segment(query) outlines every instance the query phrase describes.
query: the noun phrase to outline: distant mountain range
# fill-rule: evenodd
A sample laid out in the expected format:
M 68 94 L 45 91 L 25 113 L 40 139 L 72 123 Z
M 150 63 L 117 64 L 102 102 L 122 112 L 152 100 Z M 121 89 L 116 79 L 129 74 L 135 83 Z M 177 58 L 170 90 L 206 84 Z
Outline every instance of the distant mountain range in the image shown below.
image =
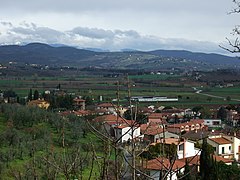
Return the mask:
M 64 66 L 87 67 L 92 66 L 102 68 L 131 69 L 140 69 L 157 70 L 173 68 L 187 69 L 192 68 L 202 70 L 207 70 L 219 68 L 240 68 L 240 58 L 226 56 L 218 54 L 214 54 L 198 53 L 180 50 L 159 50 L 143 52 L 125 49 L 121 52 L 109 52 L 92 49 L 88 50 L 84 49 L 79 49 L 72 47 L 61 45 L 50 45 L 38 43 L 32 43 L 22 46 L 14 45 L 0 46 L 0 62 L 4 63 L 6 62 L 13 61 L 21 63 L 33 63 L 54 66 Z

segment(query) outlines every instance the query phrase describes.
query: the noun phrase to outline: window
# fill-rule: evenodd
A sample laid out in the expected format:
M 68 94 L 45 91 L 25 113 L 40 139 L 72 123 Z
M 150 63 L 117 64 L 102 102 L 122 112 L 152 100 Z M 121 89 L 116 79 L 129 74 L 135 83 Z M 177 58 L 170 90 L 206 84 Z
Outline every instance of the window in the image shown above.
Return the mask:
M 223 146 L 222 149 L 222 154 L 226 153 L 224 152 L 225 150 Z
M 213 121 L 213 125 L 220 125 L 220 122 L 218 121 Z
M 231 151 L 231 146 L 229 146 L 229 150 Z
M 179 145 L 179 151 L 185 150 L 184 149 L 184 144 L 180 144 L 182 145 Z

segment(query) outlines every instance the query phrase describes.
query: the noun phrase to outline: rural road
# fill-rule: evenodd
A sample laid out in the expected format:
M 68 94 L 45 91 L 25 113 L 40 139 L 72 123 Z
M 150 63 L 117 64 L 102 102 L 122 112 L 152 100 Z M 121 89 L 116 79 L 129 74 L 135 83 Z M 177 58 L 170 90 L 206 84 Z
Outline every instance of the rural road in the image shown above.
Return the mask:
M 218 96 L 205 93 L 202 93 L 202 90 L 198 90 L 196 87 L 192 87 L 196 94 L 199 94 L 205 96 L 216 98 L 226 100 L 226 97 Z M 240 99 L 231 98 L 231 100 L 235 101 L 239 101 L 240 103 Z

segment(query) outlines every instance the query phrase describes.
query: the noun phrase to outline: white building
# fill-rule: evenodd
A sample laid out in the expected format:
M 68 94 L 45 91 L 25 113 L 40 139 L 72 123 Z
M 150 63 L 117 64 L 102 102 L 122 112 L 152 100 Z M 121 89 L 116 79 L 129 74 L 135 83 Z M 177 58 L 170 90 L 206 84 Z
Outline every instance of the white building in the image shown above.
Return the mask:
M 207 140 L 208 144 L 212 145 L 215 151 L 215 154 L 223 157 L 229 159 L 233 158 L 234 153 L 233 152 L 233 141 L 231 141 L 228 139 L 224 137 L 221 136 L 223 135 L 219 135 L 217 136 L 209 137 Z
M 195 148 L 194 146 L 194 142 L 193 142 L 189 140 L 182 140 L 175 138 L 165 138 L 165 140 L 163 139 L 160 140 L 160 143 L 165 143 L 163 144 L 170 145 L 175 144 L 177 147 L 177 158 L 180 159 L 189 157 L 197 155 L 201 154 L 200 153 L 200 149 Z M 151 143 L 154 145 L 157 143 Z
M 120 139 L 119 143 L 120 142 L 125 142 L 129 140 L 136 139 L 134 138 L 139 138 L 140 136 L 140 127 L 132 126 L 126 125 L 128 124 L 122 124 L 124 125 L 115 126 L 114 129 L 115 133 L 115 137 L 116 139 Z
M 221 119 L 204 119 L 204 125 L 208 126 L 210 128 L 222 127 L 222 124 Z
M 160 172 L 162 172 L 162 177 L 166 176 L 166 179 L 169 180 L 178 180 L 177 175 L 179 172 L 181 173 L 185 172 L 184 171 L 185 162 L 183 162 L 179 160 L 175 160 L 173 164 L 170 163 L 169 159 L 165 158 L 157 158 L 152 160 L 151 160 L 147 162 L 147 166 L 146 168 L 149 172 L 151 178 L 155 180 L 157 180 L 161 179 L 160 176 Z

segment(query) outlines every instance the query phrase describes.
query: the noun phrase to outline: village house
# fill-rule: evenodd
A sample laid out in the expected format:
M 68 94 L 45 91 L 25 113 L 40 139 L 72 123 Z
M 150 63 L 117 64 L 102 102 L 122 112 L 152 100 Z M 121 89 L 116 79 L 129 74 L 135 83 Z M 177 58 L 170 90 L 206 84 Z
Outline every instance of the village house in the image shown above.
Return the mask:
M 196 173 L 200 172 L 200 155 L 195 155 L 197 156 L 193 156 L 185 158 L 179 159 L 179 161 L 181 161 L 185 163 L 187 161 L 190 168 L 190 170 L 192 174 L 196 174 Z M 213 155 L 213 159 L 217 161 L 218 162 L 222 162 L 226 164 L 227 165 L 231 165 L 233 161 L 233 160 L 223 158 L 223 157 L 215 155 Z
M 169 125 L 167 126 L 168 130 L 172 132 L 172 131 L 179 132 L 197 131 L 203 129 L 204 127 L 204 120 L 200 119 L 195 119 L 188 121 L 189 122 L 175 124 Z
M 216 136 L 212 136 L 207 139 L 208 144 L 212 145 L 214 149 L 216 155 L 222 156 L 223 157 L 229 159 L 233 158 L 234 153 L 233 152 L 233 148 L 232 146 L 233 142 L 225 138 L 221 135 L 214 135 Z
M 48 108 L 50 105 L 50 103 L 44 100 L 37 99 L 39 100 L 33 100 L 28 102 L 27 105 L 30 106 L 34 106 L 45 109 L 49 109 Z
M 219 134 L 213 135 L 208 137 L 208 143 L 214 147 L 215 153 L 215 154 L 223 157 L 227 159 L 234 159 L 237 161 L 239 161 L 240 159 L 240 138 L 236 136 L 236 133 L 235 133 L 232 135 L 228 135 L 221 133 Z
M 164 117 L 163 113 L 152 113 L 148 115 L 148 123 L 154 124 L 152 123 L 162 125 L 167 124 L 166 119 L 168 119 Z
M 221 119 L 204 119 L 204 125 L 207 126 L 209 127 L 207 128 L 221 128 L 222 127 L 222 123 Z
M 77 97 L 73 99 L 73 105 L 75 109 L 81 110 L 85 110 L 85 100 L 78 97 Z
M 240 114 L 236 114 L 233 118 L 232 121 L 232 125 L 235 127 L 239 127 L 240 125 Z
M 183 134 L 182 137 L 186 139 L 188 139 L 196 143 L 199 142 L 197 143 L 202 144 L 203 139 L 208 137 L 211 132 L 203 129 L 204 130 L 196 131 L 197 130 L 193 131 L 189 131 Z
M 104 109 L 109 111 L 113 113 L 116 112 L 116 106 L 112 103 L 102 103 L 97 105 L 97 109 Z
M 140 132 L 140 128 L 141 127 L 127 124 L 121 124 L 123 125 L 114 126 L 115 138 L 120 142 L 124 142 L 132 140 L 132 139 L 141 138 Z
M 133 138 L 141 137 L 140 136 L 140 126 L 135 121 L 131 120 L 127 120 L 119 116 L 113 114 L 109 114 L 111 115 L 107 115 L 99 116 L 93 120 L 96 122 L 97 122 L 101 123 L 101 127 L 102 131 L 108 135 L 120 140 L 120 142 L 122 142 L 130 140 Z
M 178 179 L 177 174 L 179 173 L 183 173 L 184 171 L 185 162 L 183 162 L 177 159 L 178 160 L 175 160 L 173 164 L 171 163 L 169 159 L 163 157 L 159 157 L 161 158 L 158 158 L 151 160 L 148 161 L 145 169 L 149 172 L 151 178 L 155 180 L 163 179 L 159 177 L 167 177 L 164 179 L 171 180 L 176 180 Z
M 89 116 L 90 115 L 94 115 L 94 112 L 89 110 L 78 110 L 76 111 L 72 111 L 72 113 L 79 117 Z
M 155 144 L 160 143 L 166 145 L 171 145 L 173 144 L 177 146 L 177 159 L 180 159 L 197 155 L 198 154 L 200 154 L 200 149 L 196 148 L 195 147 L 194 145 L 195 143 L 189 140 L 176 138 L 164 138 L 166 139 L 162 139 L 155 143 L 150 144 L 153 145 L 157 145 Z
M 151 142 L 151 143 L 156 142 L 165 137 L 166 138 L 178 138 L 180 137 L 176 134 L 170 132 L 166 129 L 163 128 L 163 126 L 152 123 L 147 123 L 149 124 L 142 124 L 140 128 L 141 128 L 141 134 L 145 135 L 144 136 L 144 140 L 147 140 Z
M 228 110 L 227 112 L 227 116 L 226 120 L 229 122 L 233 124 L 234 119 L 237 115 L 239 113 L 235 110 Z

